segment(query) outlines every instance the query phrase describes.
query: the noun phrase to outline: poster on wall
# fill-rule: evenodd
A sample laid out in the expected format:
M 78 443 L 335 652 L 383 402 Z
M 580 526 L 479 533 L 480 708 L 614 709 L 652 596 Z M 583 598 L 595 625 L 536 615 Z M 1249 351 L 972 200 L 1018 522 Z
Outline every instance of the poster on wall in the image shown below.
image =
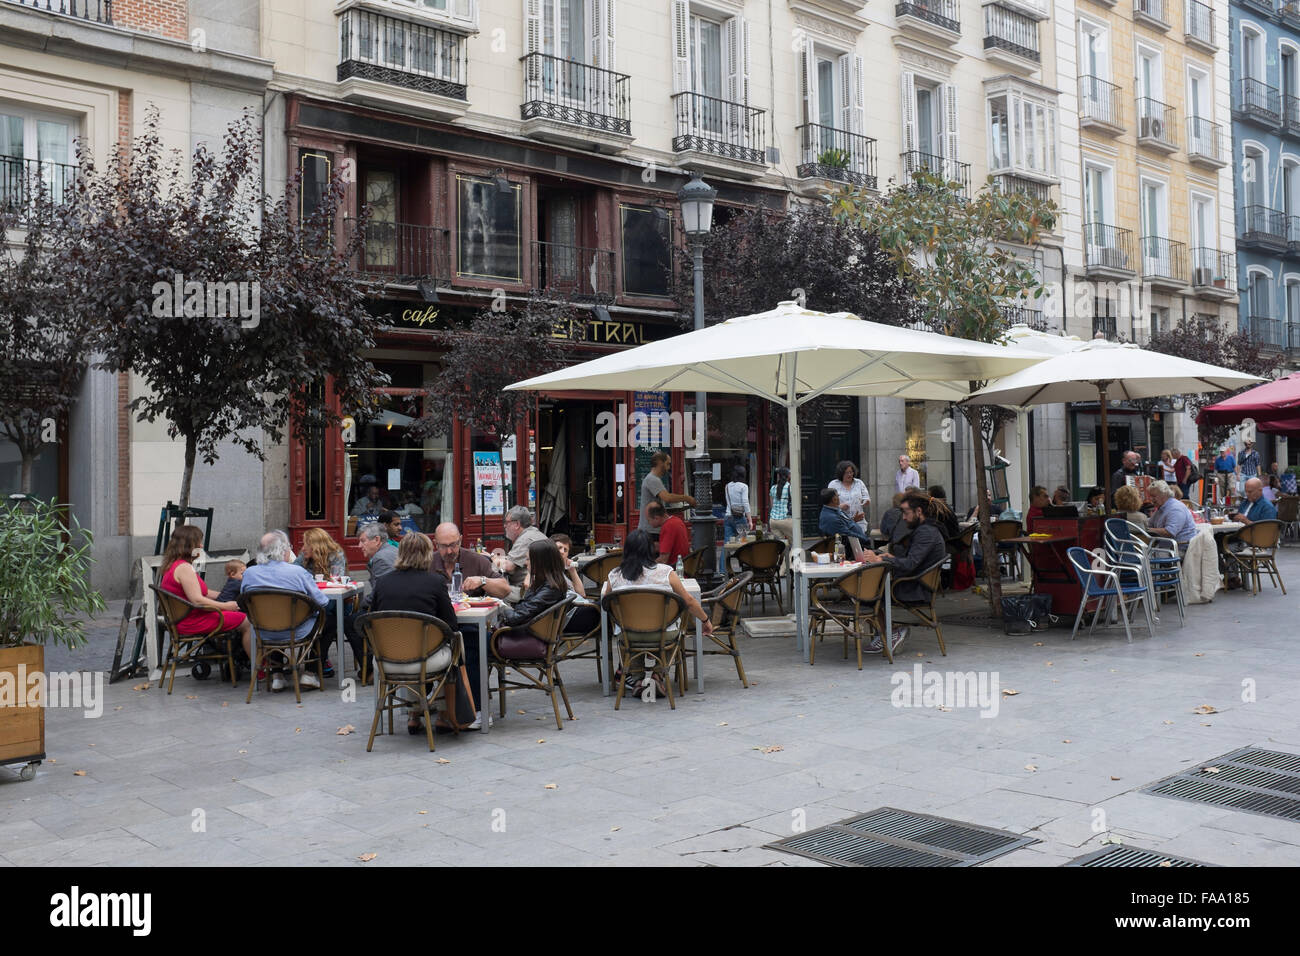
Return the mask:
M 473 455 L 474 514 L 500 515 L 504 513 L 502 486 L 501 457 L 499 452 L 475 451 Z

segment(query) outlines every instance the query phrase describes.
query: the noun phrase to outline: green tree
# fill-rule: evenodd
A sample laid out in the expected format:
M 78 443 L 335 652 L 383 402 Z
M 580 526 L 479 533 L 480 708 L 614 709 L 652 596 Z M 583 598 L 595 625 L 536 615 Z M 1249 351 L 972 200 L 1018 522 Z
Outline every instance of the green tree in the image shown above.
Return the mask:
M 82 175 L 70 199 L 77 229 L 67 279 L 78 291 L 81 307 L 95 320 L 88 344 L 103 355 L 100 367 L 116 372 L 129 369 L 143 380 L 147 390 L 130 404 L 141 420 L 167 419 L 169 435 L 184 439 L 184 469 L 178 501 L 188 505 L 196 458 L 215 464 L 222 441 L 231 441 L 261 459 L 263 442 L 280 442 L 288 428 L 303 438 L 338 421 L 325 399 L 327 381 L 340 406 L 364 413 L 377 404 L 373 388 L 387 381 L 362 354 L 374 345 L 379 320 L 364 309 L 363 291 L 349 265 L 361 244 L 360 228 L 341 229 L 339 221 L 345 186 L 337 172 L 311 215 L 300 223 L 296 176 L 282 198 L 263 197 L 260 186 L 261 134 L 248 114 L 230 126 L 220 152 L 200 143 L 188 164 L 178 152 L 163 154 L 157 111 L 150 111 L 143 133 L 99 171 L 85 150 L 78 151 Z
M 1002 309 L 1019 297 L 1042 294 L 1041 280 L 1021 253 L 1037 244 L 1044 233 L 1052 229 L 1058 212 L 1053 202 L 994 188 L 990 181 L 968 200 L 958 184 L 921 170 L 905 185 L 895 185 L 879 200 L 864 190 L 841 193 L 834 207 L 835 216 L 874 234 L 910 288 L 935 331 L 988 344 L 1001 340 L 1005 327 Z M 984 565 L 994 617 L 1001 614 L 1001 591 L 987 499 L 985 441 L 972 441 Z M 963 405 L 962 410 L 976 436 L 982 436 L 995 413 L 980 406 Z M 970 381 L 972 391 L 984 386 L 986 381 Z

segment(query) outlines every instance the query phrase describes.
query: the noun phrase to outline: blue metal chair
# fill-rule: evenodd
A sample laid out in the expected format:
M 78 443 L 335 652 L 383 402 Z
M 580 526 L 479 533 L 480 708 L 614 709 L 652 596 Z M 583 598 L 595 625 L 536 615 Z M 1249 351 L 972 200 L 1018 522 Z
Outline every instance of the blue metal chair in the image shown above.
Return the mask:
M 1173 542 L 1150 535 L 1139 526 L 1122 518 L 1108 518 L 1104 526 L 1107 557 L 1114 565 L 1134 570 L 1128 574 L 1121 572 L 1123 578 L 1144 577 L 1157 600 L 1164 595 L 1173 594 L 1180 617 L 1180 628 L 1185 622 L 1185 608 L 1181 585 L 1181 559 Z
M 1139 569 L 1114 565 L 1104 559 L 1100 559 L 1101 567 L 1093 567 L 1094 554 L 1078 546 L 1068 549 L 1068 557 L 1081 586 L 1082 594 L 1071 639 L 1075 639 L 1090 600 L 1097 602 L 1088 634 L 1092 634 L 1098 618 L 1109 605 L 1117 607 L 1123 621 L 1128 642 L 1132 641 L 1128 610 L 1129 605 L 1139 600 L 1143 603 L 1149 635 L 1154 636 L 1153 615 L 1150 600 L 1152 592 L 1149 583 Z M 1137 572 L 1133 579 L 1126 581 L 1129 573 Z

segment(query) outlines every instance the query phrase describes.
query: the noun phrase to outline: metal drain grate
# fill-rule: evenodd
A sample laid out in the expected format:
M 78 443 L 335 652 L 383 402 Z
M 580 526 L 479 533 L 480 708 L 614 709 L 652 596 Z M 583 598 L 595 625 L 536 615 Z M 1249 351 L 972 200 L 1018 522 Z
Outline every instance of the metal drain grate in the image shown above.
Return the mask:
M 1256 814 L 1300 821 L 1300 755 L 1252 748 L 1242 748 L 1144 788 L 1143 792 L 1191 802 L 1221 806 Z
M 866 814 L 770 844 L 770 848 L 803 856 L 829 864 L 843 866 L 963 867 L 976 865 L 1015 849 L 1038 842 L 1035 838 L 932 816 L 880 807 Z
M 1110 845 L 1065 863 L 1065 867 L 1174 867 L 1178 868 L 1211 866 L 1212 865 L 1186 858 L 1163 854 L 1140 848 L 1117 845 Z

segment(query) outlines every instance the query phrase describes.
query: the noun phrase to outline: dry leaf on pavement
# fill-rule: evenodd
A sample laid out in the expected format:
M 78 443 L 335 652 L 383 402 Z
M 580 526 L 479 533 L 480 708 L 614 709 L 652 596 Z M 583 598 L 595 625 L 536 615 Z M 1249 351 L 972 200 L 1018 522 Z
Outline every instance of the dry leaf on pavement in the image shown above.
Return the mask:
M 549 783 L 544 785 L 544 789 L 553 790 L 558 789 L 558 785 L 554 783 Z
M 1037 647 L 1041 647 L 1044 646 L 1044 642 L 1035 642 L 1033 646 Z
M 72 773 L 77 776 L 86 776 L 87 771 L 83 770 L 77 770 Z
M 1072 743 L 1072 739 L 1065 739 L 1061 742 L 1068 744 Z
M 622 829 L 621 828 L 620 826 L 614 826 L 610 828 L 610 832 L 616 832 Z
M 440 757 L 436 759 L 436 763 L 441 764 L 448 764 L 451 762 L 445 758 Z
M 1019 694 L 1018 690 L 1008 688 L 1004 688 L 1001 692 L 1004 697 L 1010 696 L 1014 696 Z
M 369 862 L 377 857 L 377 853 L 363 853 L 357 858 L 363 862 Z
M 426 810 L 420 810 L 416 812 L 420 815 L 427 815 L 428 811 Z
M 148 682 L 140 684 L 134 685 L 132 688 L 133 691 L 141 691 L 148 690 L 151 685 Z
M 355 731 L 355 727 L 350 724 L 336 729 L 336 735 L 349 735 Z
M 1193 655 L 1197 657 L 1201 657 L 1205 656 L 1204 653 L 1197 653 Z
M 728 722 L 724 721 L 717 723 L 717 726 L 728 726 Z
M 1201 767 L 1202 772 L 1212 774 L 1216 774 L 1220 772 L 1219 768 L 1215 767 Z
M 1193 710 L 1193 713 L 1204 715 L 1206 715 L 1218 713 L 1217 709 L 1210 705 L 1206 704 L 1205 705 L 1201 705 Z
M 227 707 L 229 706 L 229 702 L 222 702 L 221 705 L 223 707 Z
M 1171 720 L 1164 720 L 1163 723 L 1167 725 L 1172 725 L 1174 722 Z
M 198 695 L 186 695 L 185 699 L 190 700 L 194 700 L 198 699 Z
M 539 744 L 543 744 L 547 741 L 543 738 L 537 740 L 538 745 Z
M 1172 867 L 1172 862 L 1168 860 L 1163 860 L 1156 866 L 1164 868 Z
M 783 746 L 779 745 L 770 745 L 765 747 L 756 747 L 752 748 L 766 754 L 783 751 Z
M 1118 781 L 1122 779 L 1121 778 L 1117 776 L 1110 776 L 1110 780 L 1114 781 Z
M 1026 764 L 1024 769 L 1031 772 L 1037 772 L 1037 766 L 1033 764 Z

